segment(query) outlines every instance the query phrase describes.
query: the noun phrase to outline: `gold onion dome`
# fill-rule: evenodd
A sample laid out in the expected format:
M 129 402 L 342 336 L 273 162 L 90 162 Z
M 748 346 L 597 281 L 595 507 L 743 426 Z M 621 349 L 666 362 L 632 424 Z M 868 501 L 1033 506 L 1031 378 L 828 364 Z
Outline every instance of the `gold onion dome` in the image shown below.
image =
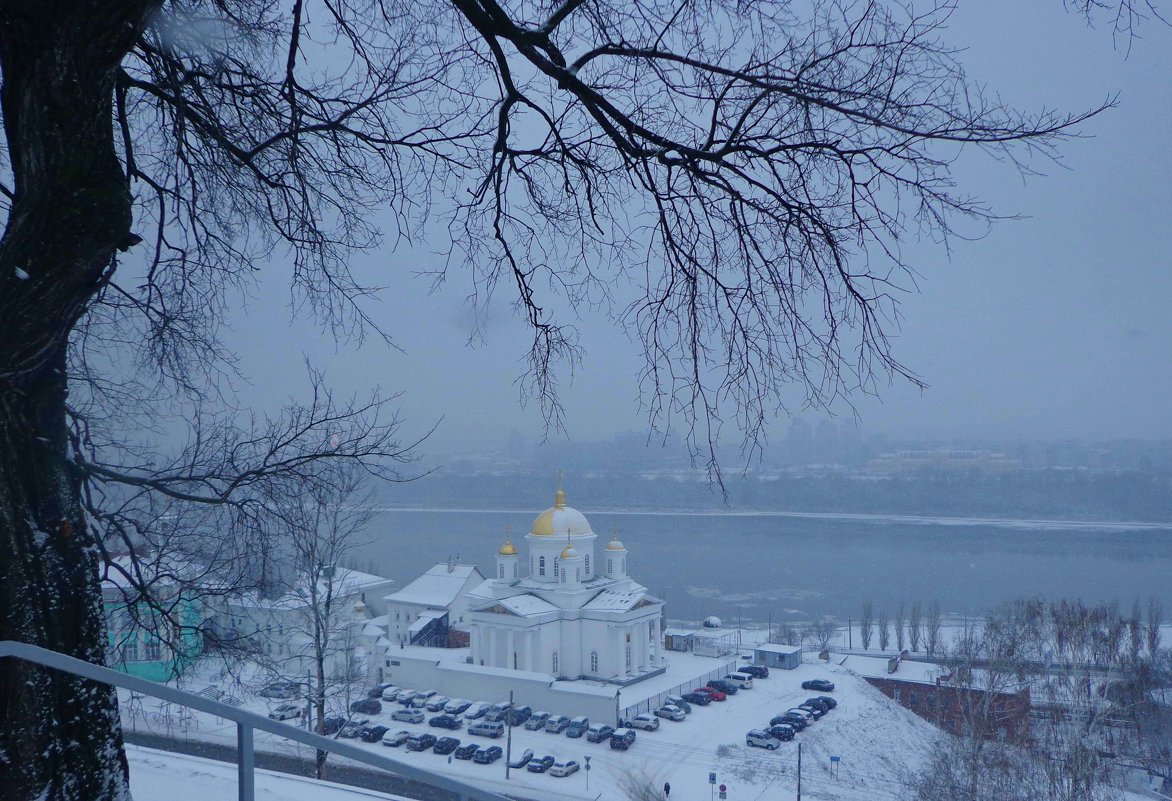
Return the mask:
M 574 546 L 568 544 L 562 551 L 559 557 L 563 559 L 568 559 L 577 557 L 578 555 L 577 551 L 572 547 Z
M 617 532 L 606 546 L 606 550 L 613 551 L 618 551 L 625 550 L 625 547 L 622 542 L 617 539 Z
M 511 542 L 510 538 L 506 537 L 504 544 L 499 548 L 498 554 L 504 556 L 511 556 L 517 554 L 517 549 Z
M 541 513 L 534 521 L 531 528 L 532 536 L 553 536 L 567 533 L 573 536 L 579 536 L 591 534 L 592 530 L 585 516 L 577 510 L 566 505 L 564 490 L 559 486 L 555 498 L 555 504 Z

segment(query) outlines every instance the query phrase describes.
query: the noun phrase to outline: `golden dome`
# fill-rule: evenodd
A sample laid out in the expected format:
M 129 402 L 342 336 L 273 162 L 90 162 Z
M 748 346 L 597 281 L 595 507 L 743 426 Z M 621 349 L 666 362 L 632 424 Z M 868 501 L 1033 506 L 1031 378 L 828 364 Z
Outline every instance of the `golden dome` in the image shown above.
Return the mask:
M 534 521 L 531 528 L 532 536 L 559 536 L 566 535 L 579 536 L 591 534 L 592 530 L 588 521 L 582 513 L 565 505 L 565 494 L 559 485 L 555 498 L 555 504 L 541 513 Z
M 625 546 L 617 538 L 617 533 L 612 539 L 606 546 L 606 550 L 613 551 L 618 551 L 625 550 Z
M 499 548 L 498 554 L 504 556 L 508 556 L 517 555 L 517 548 L 512 544 L 510 539 L 507 536 L 504 544 Z
M 578 556 L 577 552 L 571 545 L 567 545 L 560 554 L 560 558 L 565 559 L 574 558 Z

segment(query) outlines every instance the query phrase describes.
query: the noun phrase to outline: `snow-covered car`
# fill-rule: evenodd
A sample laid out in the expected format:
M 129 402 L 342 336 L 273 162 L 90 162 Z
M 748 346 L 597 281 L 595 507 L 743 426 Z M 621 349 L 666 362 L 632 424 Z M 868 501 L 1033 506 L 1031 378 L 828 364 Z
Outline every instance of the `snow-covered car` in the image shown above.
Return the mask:
M 544 755 L 546 756 L 532 758 L 526 767 L 528 772 L 539 773 L 543 773 L 549 770 L 556 761 L 552 755 Z
M 394 712 L 391 716 L 392 720 L 401 722 L 416 723 L 422 723 L 425 717 L 424 711 L 415 709 L 401 709 Z
M 483 746 L 478 749 L 473 756 L 473 761 L 478 764 L 490 764 L 501 758 L 503 754 L 502 747 L 493 745 L 491 746 Z
M 437 742 L 436 736 L 429 733 L 417 733 L 410 736 L 406 742 L 406 746 L 407 750 L 421 752 L 429 749 Z
M 682 696 L 672 695 L 666 698 L 665 705 L 673 705 L 680 708 L 685 714 L 691 714 L 692 708 L 688 702 Z
M 475 720 L 483 717 L 490 705 L 487 702 L 473 702 L 463 713 L 466 720 Z
M 543 729 L 546 722 L 550 718 L 550 713 L 543 711 L 537 711 L 524 723 L 524 729 L 534 731 Z
M 513 769 L 519 769 L 527 765 L 527 763 L 533 758 L 533 749 L 525 749 L 520 755 L 516 757 L 509 763 L 509 767 Z
M 392 683 L 383 682 L 376 685 L 368 690 L 368 697 L 377 699 L 383 697 L 383 695 L 387 689 L 394 686 Z
M 354 739 L 359 737 L 361 731 L 366 725 L 370 723 L 369 719 L 364 718 L 359 720 L 352 720 L 346 723 L 339 731 L 337 737 L 345 739 Z
M 367 715 L 380 714 L 382 711 L 382 705 L 379 700 L 370 698 L 364 698 L 352 702 L 349 707 L 349 711 Z
M 801 682 L 801 688 L 805 690 L 812 690 L 820 692 L 830 692 L 835 689 L 835 685 L 827 679 L 813 679 Z
M 480 746 L 478 742 L 470 742 L 457 748 L 453 753 L 454 759 L 466 760 L 470 760 L 474 755 Z
M 803 703 L 796 708 L 800 710 L 804 711 L 812 715 L 814 720 L 819 720 L 825 713 L 822 707 Z
M 655 710 L 654 715 L 661 718 L 665 718 L 674 721 L 682 721 L 686 719 L 686 713 L 681 709 L 674 705 L 665 705 Z
M 804 717 L 808 722 L 812 722 L 816 719 L 812 710 L 804 709 L 800 707 L 797 707 L 786 710 L 786 714 L 795 714 Z
M 556 715 L 548 718 L 544 725 L 545 732 L 559 734 L 566 729 L 570 722 L 569 718 L 563 715 Z
M 257 693 L 261 697 L 282 700 L 294 698 L 298 693 L 300 688 L 298 684 L 293 682 L 275 682 L 266 686 Z
M 407 730 L 400 730 L 396 732 L 389 732 L 385 734 L 382 740 L 382 745 L 390 747 L 397 747 L 402 745 L 411 736 L 411 732 Z
M 828 696 L 817 696 L 816 699 L 821 701 L 828 707 L 828 711 L 836 708 L 838 704 L 837 700 L 832 697 Z
M 796 732 L 795 727 L 782 723 L 784 724 L 771 725 L 767 732 L 777 739 L 784 742 L 790 741 L 794 739 Z
M 395 697 L 395 702 L 405 706 L 410 704 L 411 700 L 415 697 L 417 691 L 412 688 L 404 688 L 399 691 Z
M 428 722 L 429 726 L 453 730 L 459 730 L 463 725 L 463 719 L 456 715 L 442 714 L 430 718 Z
M 660 725 L 659 719 L 650 713 L 642 713 L 629 720 L 625 725 L 629 728 L 641 729 L 648 731 L 657 731 Z
M 682 697 L 689 703 L 701 706 L 706 706 L 712 703 L 713 700 L 711 695 L 707 693 L 703 693 L 694 691 L 686 692 Z
M 379 724 L 369 724 L 360 731 L 360 739 L 365 742 L 373 743 L 377 742 L 381 742 L 389 727 Z
M 563 761 L 556 761 L 553 766 L 549 769 L 550 775 L 557 777 L 565 777 L 571 775 L 579 770 L 579 764 L 574 760 L 565 760 Z
M 441 712 L 451 699 L 446 696 L 440 695 L 435 695 L 426 701 L 425 707 L 428 711 L 435 712 Z
M 460 739 L 450 736 L 446 736 L 438 739 L 433 746 L 433 753 L 441 755 L 445 755 L 453 753 L 460 745 Z
M 588 741 L 592 743 L 600 743 L 609 739 L 614 730 L 614 728 L 606 724 L 593 724 L 588 729 L 585 736 Z
M 381 697 L 384 702 L 394 702 L 402 688 L 400 688 L 394 685 L 391 685 L 382 690 Z
M 463 714 L 472 704 L 471 700 L 455 698 L 448 701 L 443 710 L 446 714 Z
M 284 704 L 277 707 L 269 713 L 268 718 L 279 721 L 289 719 L 301 717 L 302 707 L 295 704 Z

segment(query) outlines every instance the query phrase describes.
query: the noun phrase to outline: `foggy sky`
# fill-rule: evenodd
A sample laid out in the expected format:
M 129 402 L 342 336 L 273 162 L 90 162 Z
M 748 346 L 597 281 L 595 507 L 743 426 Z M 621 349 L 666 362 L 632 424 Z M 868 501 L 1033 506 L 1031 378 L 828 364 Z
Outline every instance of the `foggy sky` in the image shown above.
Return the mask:
M 861 429 L 898 435 L 994 438 L 1171 438 L 1172 318 L 1172 154 L 1172 29 L 1149 23 L 1124 55 L 1108 29 L 1089 30 L 1081 18 L 1063 13 L 1060 1 L 1023 3 L 1018 0 L 964 0 L 950 27 L 948 42 L 968 50 L 958 56 L 973 77 L 1019 108 L 1081 111 L 1118 92 L 1120 105 L 1084 125 L 1085 138 L 1064 144 L 1062 166 L 1038 161 L 1046 176 L 1023 179 L 1012 166 L 967 153 L 955 168 L 959 186 L 989 202 L 998 213 L 1025 217 L 1000 223 L 980 241 L 954 241 L 951 255 L 929 242 L 908 250 L 919 275 L 919 292 L 904 296 L 902 333 L 894 342 L 896 355 L 931 386 L 924 393 L 900 382 L 855 403 Z M 344 390 L 359 391 L 373 383 L 404 393 L 399 403 L 410 433 L 422 433 L 442 416 L 442 425 L 424 451 L 502 444 L 511 429 L 536 442 L 544 431 L 536 406 L 520 407 L 516 385 L 529 339 L 524 325 L 512 316 L 506 286 L 481 324 L 488 341 L 470 346 L 471 312 L 463 298 L 472 290 L 468 274 L 454 270 L 445 286 L 432 294 L 429 279 L 411 273 L 440 263 L 423 248 L 369 254 L 358 262 L 362 278 L 389 288 L 370 310 L 403 351 L 399 353 L 372 339 L 363 348 L 337 347 L 310 325 L 289 323 L 288 290 L 275 278 L 250 301 L 248 314 L 233 321 L 243 369 L 253 381 L 242 397 L 270 409 L 304 387 L 303 353 Z M 607 439 L 616 431 L 646 429 L 635 380 L 640 354 L 602 315 L 584 316 L 578 322 L 587 356 L 572 382 L 562 382 L 568 436 L 573 440 Z M 771 428 L 774 438 L 783 437 L 788 421 L 782 418 Z

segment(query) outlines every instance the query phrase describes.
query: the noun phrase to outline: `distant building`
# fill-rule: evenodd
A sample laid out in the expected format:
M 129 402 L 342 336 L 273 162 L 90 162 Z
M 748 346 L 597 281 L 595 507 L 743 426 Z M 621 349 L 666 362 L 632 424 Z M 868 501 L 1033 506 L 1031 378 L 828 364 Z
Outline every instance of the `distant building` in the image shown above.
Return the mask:
M 1019 470 L 1021 466 L 1019 461 L 1002 453 L 979 450 L 951 449 L 906 450 L 883 454 L 867 463 L 867 472 L 876 475 L 904 475 L 912 473 L 932 472 L 1000 474 Z
M 1031 698 L 1029 685 L 1018 683 L 994 689 L 982 689 L 982 677 L 979 671 L 957 672 L 938 664 L 904 660 L 899 657 L 885 658 L 849 656 L 843 664 L 885 695 L 924 719 L 953 734 L 963 734 L 967 725 L 976 722 L 1002 732 L 1009 738 L 1018 739 L 1028 736 Z
M 471 590 L 486 580 L 477 567 L 450 562 L 437 564 L 399 591 L 385 596 L 387 637 L 392 646 L 404 647 L 408 645 L 450 647 L 468 646 L 467 596 Z
M 794 669 L 800 666 L 803 660 L 803 647 L 772 643 L 762 643 L 753 647 L 753 663 L 775 669 Z

